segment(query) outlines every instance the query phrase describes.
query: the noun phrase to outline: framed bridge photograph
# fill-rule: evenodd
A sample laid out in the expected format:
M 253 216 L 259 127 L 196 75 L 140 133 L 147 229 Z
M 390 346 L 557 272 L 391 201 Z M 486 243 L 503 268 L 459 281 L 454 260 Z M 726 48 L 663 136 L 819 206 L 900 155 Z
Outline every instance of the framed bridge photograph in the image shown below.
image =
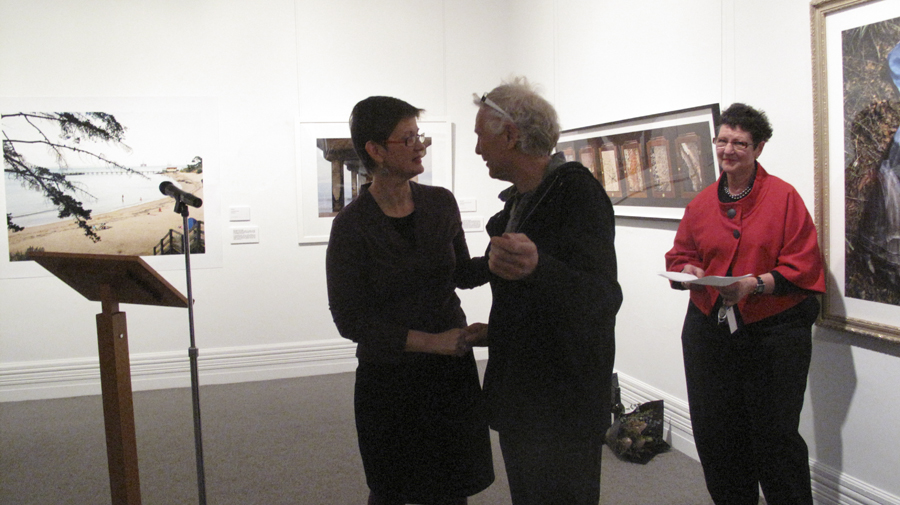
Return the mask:
M 361 186 L 367 182 L 366 176 L 359 171 L 360 161 L 352 147 L 348 122 L 318 123 L 301 122 L 298 118 L 296 125 L 296 152 L 299 243 L 328 243 L 332 220 L 342 208 L 357 197 Z M 452 161 L 452 123 L 439 121 L 418 121 L 420 132 L 425 135 L 426 155 L 422 160 L 426 170 L 414 180 L 422 184 L 433 185 L 453 190 Z

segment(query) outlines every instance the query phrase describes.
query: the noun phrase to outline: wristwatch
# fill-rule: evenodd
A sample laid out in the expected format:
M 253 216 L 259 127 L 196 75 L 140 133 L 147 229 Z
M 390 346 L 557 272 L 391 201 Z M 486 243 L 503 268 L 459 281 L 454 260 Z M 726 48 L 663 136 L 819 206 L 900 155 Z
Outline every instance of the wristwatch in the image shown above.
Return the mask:
M 761 276 L 757 276 L 756 278 L 757 284 L 753 294 L 758 295 L 760 295 L 764 293 L 765 288 L 765 284 Z

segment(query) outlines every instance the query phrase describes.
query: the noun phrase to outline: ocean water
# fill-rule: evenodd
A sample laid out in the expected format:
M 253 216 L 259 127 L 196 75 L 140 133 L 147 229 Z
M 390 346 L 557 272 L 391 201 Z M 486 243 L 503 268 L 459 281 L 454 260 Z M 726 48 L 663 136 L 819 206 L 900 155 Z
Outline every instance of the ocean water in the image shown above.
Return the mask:
M 165 167 L 140 167 L 140 175 L 104 167 L 71 169 L 62 173 L 67 173 L 67 179 L 80 189 L 73 196 L 82 203 L 84 208 L 92 210 L 92 216 L 166 198 L 159 190 L 160 182 L 172 180 L 163 174 Z M 52 223 L 72 218 L 59 219 L 57 208 L 39 191 L 23 187 L 21 182 L 13 179 L 11 174 L 5 173 L 4 181 L 6 198 L 6 213 L 11 213 L 14 224 L 25 227 Z

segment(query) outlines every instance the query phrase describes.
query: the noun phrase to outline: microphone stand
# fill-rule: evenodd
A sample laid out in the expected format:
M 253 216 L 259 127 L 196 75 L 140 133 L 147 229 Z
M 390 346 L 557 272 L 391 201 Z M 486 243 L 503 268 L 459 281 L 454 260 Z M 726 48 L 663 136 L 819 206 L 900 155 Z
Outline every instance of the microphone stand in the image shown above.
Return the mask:
M 188 207 L 180 198 L 175 198 L 176 202 L 174 211 L 182 215 L 183 221 L 182 245 L 185 257 L 190 338 L 189 358 L 190 362 L 193 408 L 197 478 L 200 505 L 206 505 L 206 497 L 202 442 L 202 436 L 200 412 L 198 362 L 198 350 L 195 343 L 192 286 L 191 281 L 190 248 L 188 221 L 189 212 Z

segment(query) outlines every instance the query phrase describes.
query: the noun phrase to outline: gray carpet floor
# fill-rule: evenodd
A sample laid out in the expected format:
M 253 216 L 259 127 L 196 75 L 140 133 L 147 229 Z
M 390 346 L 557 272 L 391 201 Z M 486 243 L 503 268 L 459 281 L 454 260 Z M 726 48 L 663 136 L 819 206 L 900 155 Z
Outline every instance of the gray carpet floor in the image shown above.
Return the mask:
M 200 392 L 207 503 L 211 505 L 364 504 L 368 493 L 358 451 L 353 414 L 353 373 L 345 373 L 292 379 L 200 387 Z M 53 504 L 101 505 L 110 503 L 101 397 L 91 396 L 63 399 L 0 403 L 0 505 Z M 134 393 L 134 398 L 142 503 L 146 505 L 198 504 L 191 390 L 186 388 Z M 646 466 L 620 461 L 604 446 L 602 478 L 602 503 L 608 505 L 710 505 L 699 463 L 674 450 L 657 456 Z M 497 479 L 488 489 L 469 499 L 470 505 L 505 505 L 510 503 L 504 467 L 496 437 L 492 431 Z

